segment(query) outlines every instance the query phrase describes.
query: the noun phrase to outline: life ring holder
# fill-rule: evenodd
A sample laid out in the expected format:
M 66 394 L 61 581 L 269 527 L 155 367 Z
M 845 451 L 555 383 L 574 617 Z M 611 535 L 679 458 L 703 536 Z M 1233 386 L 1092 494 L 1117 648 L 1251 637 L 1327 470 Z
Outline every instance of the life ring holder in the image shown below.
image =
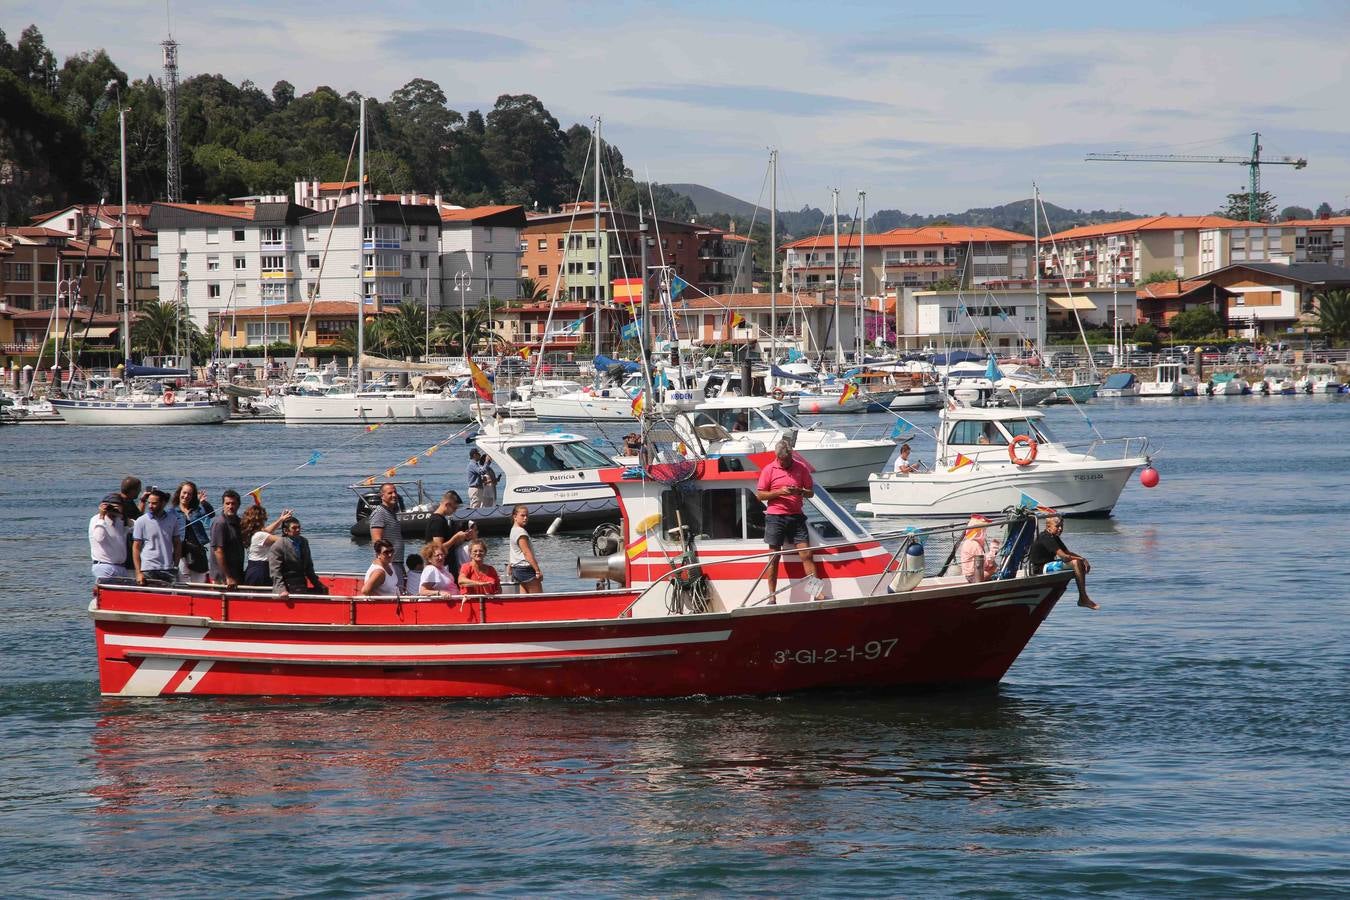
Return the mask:
M 1028 435 L 1017 435 L 1008 443 L 1008 452 L 1011 460 L 1015 465 L 1022 466 L 1028 465 L 1036 459 L 1038 451 L 1038 443 Z M 1018 446 L 1025 446 L 1028 451 L 1026 456 L 1019 455 Z
M 173 405 L 175 402 L 175 395 L 172 389 L 168 389 L 163 393 L 162 401 L 164 405 Z
M 784 399 L 785 393 L 781 387 L 775 387 L 772 392 L 773 399 L 780 402 Z

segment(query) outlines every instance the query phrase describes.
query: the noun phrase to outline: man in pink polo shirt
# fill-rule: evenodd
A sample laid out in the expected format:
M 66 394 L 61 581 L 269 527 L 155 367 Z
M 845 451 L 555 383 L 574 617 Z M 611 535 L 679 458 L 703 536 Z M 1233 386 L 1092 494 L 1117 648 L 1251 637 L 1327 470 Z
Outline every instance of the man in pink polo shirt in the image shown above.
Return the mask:
M 821 599 L 823 592 L 810 547 L 806 518 L 803 512 L 803 498 L 813 496 L 813 481 L 808 467 L 800 460 L 794 457 L 792 443 L 781 439 L 776 446 L 776 458 L 762 470 L 757 483 L 756 497 L 766 504 L 764 538 L 769 548 L 776 552 L 789 543 L 796 547 L 807 574 L 806 586 L 809 599 Z M 777 589 L 778 555 L 774 555 L 769 561 L 767 581 L 771 603 Z

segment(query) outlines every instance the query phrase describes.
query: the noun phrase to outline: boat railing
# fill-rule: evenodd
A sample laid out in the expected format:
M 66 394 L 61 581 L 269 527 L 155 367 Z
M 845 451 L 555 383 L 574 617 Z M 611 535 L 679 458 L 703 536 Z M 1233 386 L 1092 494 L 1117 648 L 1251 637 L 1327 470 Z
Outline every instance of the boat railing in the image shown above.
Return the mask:
M 837 431 L 849 440 L 879 440 L 887 437 L 892 427 L 884 423 L 868 422 L 863 422 L 849 429 L 842 429 L 830 427 L 834 424 L 815 420 L 797 430 L 802 432 L 821 431 Z
M 855 547 L 860 543 L 872 541 L 881 544 L 894 540 L 899 541 L 868 595 L 875 595 L 887 578 L 894 576 L 897 564 L 912 543 L 921 542 L 926 548 L 930 543 L 941 550 L 942 563 L 932 575 L 944 575 L 952 563 L 961 538 L 969 527 L 967 522 L 915 527 L 870 533 L 867 537 L 854 536 L 810 546 L 813 553 L 824 550 Z M 704 568 L 764 559 L 766 564 L 758 577 L 746 592 L 740 606 L 757 605 L 768 600 L 767 596 L 751 604 L 750 599 L 769 571 L 769 564 L 779 557 L 794 557 L 797 551 L 793 549 L 759 551 L 734 557 L 718 557 L 698 560 L 673 567 L 652 580 L 621 613 L 620 617 L 628 615 L 636 605 L 662 583 L 699 575 Z M 980 527 L 992 529 L 1005 526 L 1013 522 L 1044 518 L 1051 514 L 1028 510 L 1018 510 L 999 516 L 989 516 L 989 525 Z M 926 569 L 923 577 L 930 577 Z
M 1098 438 L 1089 442 L 1066 444 L 1062 445 L 1065 450 L 1100 459 L 1125 459 L 1133 457 L 1150 457 L 1150 440 L 1145 436 L 1127 436 L 1129 437 Z

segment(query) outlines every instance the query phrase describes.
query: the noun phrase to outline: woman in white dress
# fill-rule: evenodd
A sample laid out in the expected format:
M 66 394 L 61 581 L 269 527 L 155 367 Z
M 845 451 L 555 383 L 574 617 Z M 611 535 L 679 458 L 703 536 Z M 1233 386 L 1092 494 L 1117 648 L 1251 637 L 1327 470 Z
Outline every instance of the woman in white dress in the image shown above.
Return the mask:
M 359 595 L 364 596 L 377 597 L 384 596 L 395 597 L 399 595 L 400 591 L 393 564 L 394 554 L 393 545 L 388 541 L 381 539 L 373 542 L 374 558 L 367 572 Z
M 425 566 L 423 570 L 419 594 L 425 596 L 441 597 L 462 595 L 459 587 L 447 566 L 448 560 L 448 544 L 432 542 L 425 545 L 421 551 Z

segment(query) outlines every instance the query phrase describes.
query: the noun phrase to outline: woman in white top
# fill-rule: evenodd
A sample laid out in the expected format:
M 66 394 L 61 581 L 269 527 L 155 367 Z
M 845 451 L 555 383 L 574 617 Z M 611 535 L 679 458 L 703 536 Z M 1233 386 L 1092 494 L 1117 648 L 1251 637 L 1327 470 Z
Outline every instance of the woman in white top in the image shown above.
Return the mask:
M 241 537 L 246 547 L 246 563 L 244 585 L 271 586 L 272 582 L 268 567 L 268 549 L 279 538 L 274 534 L 281 522 L 293 516 L 293 509 L 284 509 L 278 518 L 268 524 L 265 509 L 256 503 L 242 515 L 240 526 Z
M 459 596 L 461 592 L 451 572 L 447 569 L 448 555 L 448 545 L 441 543 L 427 543 L 420 552 L 425 564 L 418 594 L 425 596 L 441 597 L 448 596 Z
M 528 520 L 528 506 L 518 505 L 514 508 L 512 518 L 513 524 L 510 532 L 508 566 L 511 577 L 518 585 L 522 593 L 542 593 L 542 571 L 535 557 L 528 532 L 525 527 Z
M 386 596 L 394 597 L 399 595 L 399 587 L 393 566 L 394 553 L 393 546 L 389 541 L 381 539 L 373 542 L 374 559 L 366 574 L 364 582 L 359 592 L 360 596 L 369 596 L 373 597 Z

